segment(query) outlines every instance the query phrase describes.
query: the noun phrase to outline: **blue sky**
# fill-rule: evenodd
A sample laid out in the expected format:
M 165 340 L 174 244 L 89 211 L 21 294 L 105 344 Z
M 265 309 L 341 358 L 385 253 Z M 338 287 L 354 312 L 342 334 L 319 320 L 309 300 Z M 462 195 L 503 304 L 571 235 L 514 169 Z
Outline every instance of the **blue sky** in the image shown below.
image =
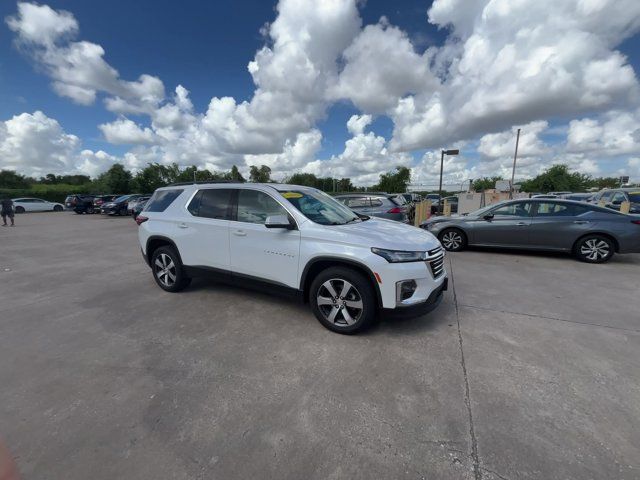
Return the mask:
M 608 43 L 608 54 L 622 53 L 635 77 L 600 101 L 586 100 L 581 107 L 550 108 L 543 92 L 526 92 L 530 95 L 540 94 L 539 108 L 534 100 L 523 107 L 487 102 L 475 125 L 454 115 L 473 104 L 473 90 L 457 99 L 454 91 L 445 94 L 452 97 L 443 105 L 451 119 L 431 136 L 412 134 L 405 118 L 396 111 L 394 102 L 382 109 L 358 97 L 357 86 L 343 85 L 345 93 L 320 103 L 322 113 L 310 115 L 308 126 L 281 132 L 276 150 L 301 139 L 296 134 L 319 131 L 320 143 L 303 162 L 274 157 L 274 148 L 224 151 L 208 163 L 221 166 L 244 161 L 247 165 L 263 157 L 241 157 L 237 155 L 265 153 L 264 162 L 282 163 L 284 175 L 288 169 L 315 171 L 318 160 L 334 159 L 336 174 L 351 173 L 364 181 L 397 164 L 407 162 L 428 172 L 432 167 L 433 150 L 457 143 L 464 151 L 464 165 L 457 164 L 457 177 L 503 171 L 507 155 L 489 156 L 489 142 L 499 142 L 499 137 L 482 137 L 507 133 L 517 125 L 543 121 L 547 126 L 528 129 L 534 133 L 531 158 L 544 166 L 560 159 L 575 163 L 575 168 L 585 165 L 595 174 L 609 174 L 617 170 L 635 168 L 636 144 L 618 149 L 605 165 L 598 163 L 603 151 L 611 152 L 613 148 L 592 141 L 588 152 L 574 144 L 565 150 L 570 121 L 582 122 L 573 127 L 572 139 L 593 138 L 591 119 L 604 129 L 621 109 L 633 117 L 637 111 L 637 97 L 625 97 L 620 91 L 638 87 L 635 74 L 640 66 L 640 38 L 637 25 L 619 25 L 625 19 L 622 11 L 619 22 L 610 21 L 610 26 L 592 28 L 591 23 L 571 26 L 578 33 L 594 33 L 603 38 L 616 34 L 622 40 Z M 79 26 L 79 31 L 55 43 L 84 40 L 99 45 L 105 50 L 104 60 L 118 71 L 121 80 L 135 81 L 142 73 L 158 77 L 164 85 L 168 103 L 177 84 L 188 90 L 194 113 L 205 115 L 212 97 L 233 97 L 237 103 L 252 101 L 256 85 L 246 66 L 265 44 L 278 54 L 273 38 L 263 36 L 278 17 L 277 2 L 238 0 L 231 2 L 207 2 L 191 0 L 176 2 L 153 0 L 94 2 L 75 0 L 52 0 L 45 3 L 55 12 L 70 11 Z M 107 110 L 102 101 L 109 94 L 98 90 L 98 99 L 90 105 L 81 105 L 51 88 L 55 79 L 46 66 L 33 55 L 34 45 L 17 41 L 19 35 L 4 22 L 0 26 L 0 121 L 6 121 L 17 115 L 39 111 L 58 122 L 63 132 L 79 137 L 82 149 L 106 152 L 117 160 L 133 150 L 139 159 L 130 164 L 135 167 L 149 158 L 152 141 L 143 146 L 108 139 L 99 126 L 125 118 L 143 129 L 149 127 L 157 134 L 152 114 L 136 112 L 115 112 Z M 442 50 L 441 56 L 448 62 L 464 59 L 472 38 L 461 7 L 452 12 L 439 5 L 430 24 L 427 15 L 431 2 L 370 0 L 358 4 L 359 34 L 365 44 L 366 40 L 386 42 L 394 49 L 393 29 L 406 33 L 414 54 L 399 60 L 400 72 L 405 78 L 423 62 L 433 71 L 421 72 L 420 81 L 433 82 L 438 78 L 433 57 L 426 58 L 425 50 L 431 46 Z M 345 141 L 372 131 L 386 149 L 373 152 L 380 157 L 369 176 L 363 165 L 367 159 L 346 157 Z M 383 78 L 371 91 L 373 97 L 386 86 L 399 89 L 393 102 L 412 97 L 428 104 L 432 90 L 417 91 L 416 84 L 397 87 L 399 80 Z M 499 96 L 509 70 L 491 86 L 476 74 L 471 79 L 490 90 L 486 94 Z M 509 33 L 502 40 L 500 30 L 487 33 L 486 25 L 481 32 L 496 50 L 509 43 Z M 353 115 L 372 115 L 361 133 L 349 131 L 346 124 Z M 17 4 L 11 1 L 0 2 L 0 19 L 17 15 Z M 368 53 L 360 51 L 352 62 L 358 68 L 379 68 L 380 63 L 370 67 Z M 364 37 L 363 26 L 379 24 L 381 16 L 387 17 L 376 38 Z M 594 44 L 593 55 L 580 53 L 580 62 L 603 58 L 602 46 Z M 549 21 L 543 9 L 532 13 L 531 26 Z M 342 46 L 336 61 L 338 74 L 347 63 Z M 540 62 L 530 51 L 517 51 L 526 62 Z M 443 52 L 446 42 L 458 45 L 459 52 Z M 182 157 L 175 153 L 158 157 L 159 162 Z M 350 170 L 340 167 L 341 161 L 361 165 Z M 79 168 L 76 159 L 64 163 L 67 169 Z M 499 61 L 486 68 L 487 75 L 499 68 Z M 554 47 L 559 54 L 566 45 L 559 39 Z M 611 76 L 622 67 L 612 63 Z M 21 164 L 17 154 L 10 167 Z M 584 78 L 584 72 L 576 70 L 576 78 Z M 223 153 L 229 160 L 215 160 Z M 492 144 L 494 152 L 504 150 Z M 633 137 L 634 131 L 621 133 Z

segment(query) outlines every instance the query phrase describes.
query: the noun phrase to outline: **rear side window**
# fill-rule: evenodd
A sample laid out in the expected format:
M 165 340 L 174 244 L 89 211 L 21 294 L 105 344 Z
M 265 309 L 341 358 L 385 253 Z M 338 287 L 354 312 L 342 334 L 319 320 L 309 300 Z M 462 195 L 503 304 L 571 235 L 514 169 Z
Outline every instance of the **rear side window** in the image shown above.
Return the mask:
M 541 217 L 569 217 L 581 215 L 589 211 L 589 207 L 579 205 L 541 202 L 538 205 L 536 216 Z
M 371 205 L 369 198 L 363 197 L 357 197 L 355 198 L 347 198 L 345 202 L 345 203 L 348 207 L 355 208 L 361 208 L 370 207 Z
M 378 198 L 372 198 L 370 199 L 371 203 L 371 206 L 374 207 L 379 207 L 383 205 L 383 203 L 382 199 Z
M 149 201 L 146 206 L 145 211 L 150 212 L 161 212 L 165 211 L 168 206 L 185 190 L 181 189 L 174 189 L 170 190 L 164 190 L 155 192 Z
M 188 210 L 192 215 L 207 218 L 229 220 L 231 213 L 231 199 L 232 189 L 205 189 L 197 192 L 187 207 Z

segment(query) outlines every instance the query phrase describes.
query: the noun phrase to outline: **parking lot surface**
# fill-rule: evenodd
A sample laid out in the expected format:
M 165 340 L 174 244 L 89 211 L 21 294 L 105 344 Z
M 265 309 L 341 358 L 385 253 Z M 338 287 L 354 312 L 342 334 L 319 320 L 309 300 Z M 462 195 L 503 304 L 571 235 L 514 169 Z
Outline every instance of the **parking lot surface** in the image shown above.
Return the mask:
M 439 309 L 427 316 L 409 320 L 385 320 L 364 335 L 342 336 L 322 328 L 306 306 L 272 296 L 200 280 L 180 294 L 165 293 L 156 286 L 140 254 L 133 220 L 64 213 L 18 215 L 16 228 L 0 228 L 0 427 L 25 479 L 344 479 L 640 479 L 640 255 L 616 256 L 608 265 L 584 265 L 567 256 L 475 250 L 447 256 L 451 287 Z

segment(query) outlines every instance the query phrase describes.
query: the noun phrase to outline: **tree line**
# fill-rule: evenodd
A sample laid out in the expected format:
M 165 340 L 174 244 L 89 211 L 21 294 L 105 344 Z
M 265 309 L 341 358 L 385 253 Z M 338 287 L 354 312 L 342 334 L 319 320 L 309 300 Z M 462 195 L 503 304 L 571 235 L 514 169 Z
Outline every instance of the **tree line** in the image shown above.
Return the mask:
M 133 193 L 151 193 L 156 189 L 173 183 L 199 181 L 272 182 L 270 167 L 265 165 L 249 167 L 249 178 L 245 179 L 235 164 L 229 171 L 213 171 L 192 166 L 183 168 L 174 163 L 167 165 L 151 163 L 135 173 L 125 168 L 122 164 L 116 163 L 103 173 L 94 178 L 84 175 L 56 175 L 51 173 L 39 178 L 27 177 L 11 170 L 0 170 L 0 190 L 14 196 L 38 196 L 52 200 L 61 201 L 67 193 L 116 193 L 120 194 Z M 405 193 L 411 180 L 411 170 L 404 166 L 400 166 L 380 175 L 378 183 L 367 187 L 355 187 L 350 178 L 319 177 L 311 173 L 294 173 L 282 182 L 312 187 L 328 192 L 353 192 L 372 191 L 392 193 Z M 602 177 L 594 178 L 589 175 L 577 172 L 571 172 L 566 165 L 554 165 L 536 177 L 521 182 L 521 190 L 528 192 L 569 191 L 579 192 L 592 188 L 613 188 L 619 186 L 619 179 L 612 177 Z M 472 184 L 473 191 L 481 191 L 494 188 L 496 181 L 504 180 L 499 176 L 476 179 Z

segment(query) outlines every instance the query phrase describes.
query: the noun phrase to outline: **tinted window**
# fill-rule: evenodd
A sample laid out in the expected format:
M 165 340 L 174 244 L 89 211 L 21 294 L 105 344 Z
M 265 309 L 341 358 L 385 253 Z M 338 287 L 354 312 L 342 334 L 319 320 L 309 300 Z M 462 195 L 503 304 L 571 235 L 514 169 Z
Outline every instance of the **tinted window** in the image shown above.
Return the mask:
M 164 190 L 155 192 L 149 201 L 146 206 L 145 211 L 152 212 L 161 212 L 165 211 L 168 206 L 183 192 L 183 189 L 174 189 L 170 190 Z
M 190 202 L 189 211 L 196 216 L 215 219 L 222 219 L 226 220 L 230 219 L 231 205 L 231 199 L 232 189 L 207 189 L 199 191 L 194 199 L 198 204 L 191 205 L 194 201 Z M 192 209 L 197 211 L 197 213 L 193 213 Z
M 621 203 L 625 201 L 626 201 L 626 197 L 624 193 L 620 192 L 616 192 L 613 196 L 611 200 L 612 203 Z
M 590 210 L 585 206 L 547 202 L 542 202 L 538 204 L 536 216 L 545 217 L 569 217 L 583 214 Z
M 600 200 L 610 201 L 608 200 L 613 196 L 613 191 L 606 191 L 608 192 L 604 192 L 599 199 Z
M 237 220 L 242 222 L 264 224 L 268 216 L 279 215 L 287 215 L 286 210 L 275 200 L 264 192 L 255 190 L 241 189 L 238 195 Z
M 374 207 L 379 207 L 383 205 L 383 203 L 382 199 L 378 198 L 371 198 L 371 206 Z
M 636 203 L 640 203 L 640 192 L 631 192 L 630 194 L 629 192 L 629 197 L 630 201 Z
M 352 208 L 362 208 L 369 207 L 370 203 L 369 198 L 363 197 L 358 197 L 354 198 L 347 198 L 344 203 L 349 207 Z
M 531 203 L 525 202 L 519 202 L 502 206 L 495 209 L 490 212 L 495 216 L 509 216 L 526 217 L 530 215 L 531 207 Z

